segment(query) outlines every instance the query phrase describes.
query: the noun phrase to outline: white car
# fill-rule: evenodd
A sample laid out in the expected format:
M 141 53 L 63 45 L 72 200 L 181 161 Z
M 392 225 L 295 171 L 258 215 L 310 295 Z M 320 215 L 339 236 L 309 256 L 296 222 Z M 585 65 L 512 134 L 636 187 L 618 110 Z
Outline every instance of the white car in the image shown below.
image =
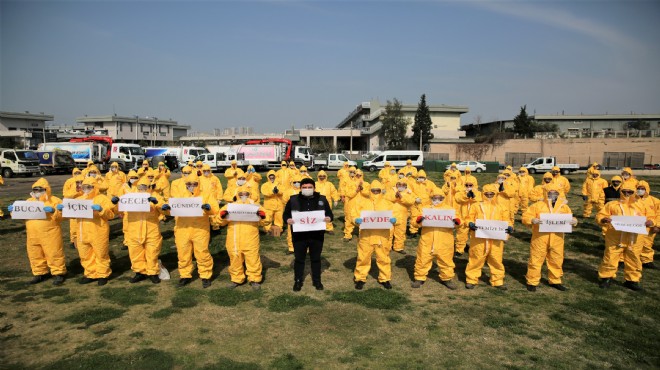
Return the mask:
M 469 167 L 472 172 L 480 173 L 486 171 L 486 166 L 482 163 L 474 161 L 463 161 L 456 164 L 457 169 L 462 172 L 466 170 L 465 169 Z M 451 165 L 447 165 L 445 169 L 449 169 Z

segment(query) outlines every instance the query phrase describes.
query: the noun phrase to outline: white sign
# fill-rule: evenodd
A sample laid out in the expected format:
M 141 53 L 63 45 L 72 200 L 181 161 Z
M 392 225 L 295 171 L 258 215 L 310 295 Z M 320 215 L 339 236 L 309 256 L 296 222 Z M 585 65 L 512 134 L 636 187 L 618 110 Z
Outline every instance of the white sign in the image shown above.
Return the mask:
M 63 217 L 68 218 L 93 219 L 93 211 L 92 207 L 94 203 L 92 200 L 87 200 L 69 199 L 65 198 L 62 202 L 63 207 L 62 214 Z
M 294 232 L 316 231 L 325 230 L 326 228 L 326 224 L 324 220 L 325 216 L 325 211 L 321 210 L 317 211 L 313 211 L 303 212 L 292 211 L 292 219 L 294 220 L 294 224 L 292 226 Z
M 645 216 L 611 216 L 611 223 L 615 230 L 625 232 L 633 233 L 637 234 L 648 235 L 648 232 L 646 228 L 645 224 L 647 220 Z
M 359 218 L 362 218 L 362 222 L 360 225 L 360 229 L 391 229 L 393 225 L 390 220 L 393 216 L 393 212 L 390 210 L 386 211 L 362 211 Z
M 12 219 L 23 219 L 27 220 L 46 219 L 47 217 L 45 211 L 43 210 L 44 206 L 44 203 L 40 201 L 17 201 L 13 203 L 13 209 L 11 213 Z
M 258 222 L 261 218 L 256 214 L 259 209 L 259 205 L 255 204 L 243 204 L 229 203 L 226 210 L 229 212 L 228 216 L 228 220 L 233 221 L 239 221 Z
M 454 228 L 455 226 L 453 220 L 455 217 L 455 209 L 439 209 L 425 208 L 421 211 L 424 217 L 422 224 L 423 227 Z
M 128 193 L 119 197 L 118 210 L 121 212 L 148 212 L 151 210 L 150 203 L 148 200 L 151 194 L 147 193 Z
M 477 219 L 475 223 L 477 229 L 474 235 L 478 238 L 500 240 L 507 240 L 508 236 L 505 231 L 509 226 L 506 221 L 489 220 L 481 219 Z
M 541 213 L 540 216 L 541 223 L 539 225 L 539 232 L 547 232 L 568 233 L 572 233 L 572 226 L 571 224 L 573 216 L 572 214 L 563 214 L 559 213 L 555 214 L 547 213 Z
M 176 217 L 200 217 L 204 215 L 202 208 L 202 197 L 187 197 L 185 198 L 169 198 L 170 211 L 170 215 Z

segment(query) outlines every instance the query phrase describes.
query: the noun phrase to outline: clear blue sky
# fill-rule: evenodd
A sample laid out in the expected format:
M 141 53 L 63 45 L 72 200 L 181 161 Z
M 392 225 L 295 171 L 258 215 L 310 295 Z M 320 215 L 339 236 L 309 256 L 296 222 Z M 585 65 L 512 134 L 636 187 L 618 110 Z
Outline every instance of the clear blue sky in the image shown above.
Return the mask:
M 414 105 L 425 92 L 428 104 L 467 105 L 471 112 L 462 116 L 462 124 L 472 123 L 478 115 L 484 121 L 513 118 L 525 103 L 530 114 L 631 113 L 660 113 L 660 1 L 334 1 L 138 1 L 20 1 L 0 1 L 1 24 L 1 110 L 43 112 L 55 115 L 57 124 L 71 124 L 82 115 L 135 115 L 171 118 L 201 131 L 238 126 L 253 126 L 257 132 L 278 132 L 293 125 L 333 127 L 361 102 L 377 98 L 382 102 L 394 98 Z

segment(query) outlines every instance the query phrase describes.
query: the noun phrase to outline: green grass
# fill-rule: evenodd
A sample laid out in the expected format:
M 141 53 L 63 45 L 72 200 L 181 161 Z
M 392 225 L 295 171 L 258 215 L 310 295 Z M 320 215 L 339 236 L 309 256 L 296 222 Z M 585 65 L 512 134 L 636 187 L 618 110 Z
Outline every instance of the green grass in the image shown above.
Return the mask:
M 101 297 L 109 301 L 125 307 L 128 307 L 136 305 L 150 304 L 155 302 L 157 296 L 156 292 L 150 290 L 151 286 L 146 285 L 141 286 L 117 287 L 107 287 L 101 290 Z
M 245 290 L 246 287 L 240 287 L 235 289 L 223 288 L 214 290 L 208 293 L 210 303 L 220 306 L 229 307 L 235 306 L 241 303 L 259 299 L 263 293 L 261 290 L 257 291 L 251 290 Z
M 269 300 L 268 305 L 268 309 L 272 312 L 288 312 L 304 306 L 319 306 L 323 303 L 310 297 L 298 295 L 287 294 L 283 294 L 275 297 Z
M 356 291 L 336 292 L 332 294 L 332 299 L 341 302 L 358 304 L 368 308 L 372 308 L 390 310 L 396 310 L 409 303 L 410 301 L 406 296 L 399 292 L 373 288 L 362 291 Z
M 108 307 L 102 307 L 94 309 L 84 310 L 77 312 L 65 317 L 63 320 L 73 324 L 84 324 L 88 327 L 100 323 L 112 320 L 123 316 L 126 311 L 127 310 Z

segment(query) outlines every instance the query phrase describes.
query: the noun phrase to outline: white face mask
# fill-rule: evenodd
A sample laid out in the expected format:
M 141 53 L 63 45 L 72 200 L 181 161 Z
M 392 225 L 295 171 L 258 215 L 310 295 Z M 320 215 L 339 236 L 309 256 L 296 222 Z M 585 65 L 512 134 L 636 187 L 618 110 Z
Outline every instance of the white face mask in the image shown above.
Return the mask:
M 31 192 L 30 194 L 33 198 L 38 199 L 39 199 L 46 194 L 44 191 L 41 191 L 37 192 Z
M 403 174 L 399 174 L 398 177 L 400 179 L 404 178 L 404 175 Z
M 558 196 L 559 195 L 553 194 L 548 194 L 548 198 L 551 202 L 555 202 L 557 200 Z
M 186 187 L 187 189 L 190 193 L 194 193 L 196 187 L 194 186 L 188 186 Z
M 389 171 L 391 172 L 389 173 L 393 175 L 397 173 L 396 172 L 395 170 L 391 170 L 393 171 Z
M 308 197 L 313 195 L 314 191 L 314 189 L 306 188 L 301 190 L 301 194 L 304 196 L 308 196 Z
M 204 176 L 210 176 L 211 173 L 209 171 L 205 171 L 203 172 Z
M 422 183 L 425 181 L 425 178 L 417 178 L 417 182 Z
M 93 189 L 82 189 L 83 194 L 87 194 L 86 195 L 91 193 Z
M 88 173 L 89 177 L 95 178 L 96 177 L 96 173 L 89 173 L 89 175 Z
M 349 173 L 349 175 L 351 178 L 355 176 L 355 173 Z
M 241 201 L 246 202 L 248 200 L 248 196 L 244 195 L 243 195 L 241 196 L 240 197 Z
M 241 180 L 239 180 L 241 179 L 237 180 L 237 185 L 241 186 L 245 184 L 246 180 L 245 179 Z
M 504 182 L 504 179 L 500 178 L 498 178 L 497 181 L 500 185 L 501 184 Z
M 111 169 L 113 172 L 117 172 L 118 168 L 116 167 L 111 167 Z
M 405 187 L 397 187 L 397 190 L 400 192 L 404 192 L 408 189 Z
M 300 188 L 300 183 L 293 183 L 294 188 Z
M 132 185 L 138 180 L 136 179 L 129 179 L 129 183 Z
M 467 187 L 466 188 L 467 191 L 472 191 L 473 187 L 471 186 Z
M 438 199 L 433 199 L 432 202 L 433 205 L 437 205 L 441 203 L 443 201 Z
M 622 178 L 625 180 L 629 179 L 630 177 L 630 175 L 626 174 L 621 176 L 623 177 Z
M 637 191 L 637 195 L 641 197 L 642 196 L 646 193 L 645 189 L 638 189 Z
M 275 177 L 271 177 L 273 178 L 269 178 L 269 180 L 272 184 L 275 180 Z

